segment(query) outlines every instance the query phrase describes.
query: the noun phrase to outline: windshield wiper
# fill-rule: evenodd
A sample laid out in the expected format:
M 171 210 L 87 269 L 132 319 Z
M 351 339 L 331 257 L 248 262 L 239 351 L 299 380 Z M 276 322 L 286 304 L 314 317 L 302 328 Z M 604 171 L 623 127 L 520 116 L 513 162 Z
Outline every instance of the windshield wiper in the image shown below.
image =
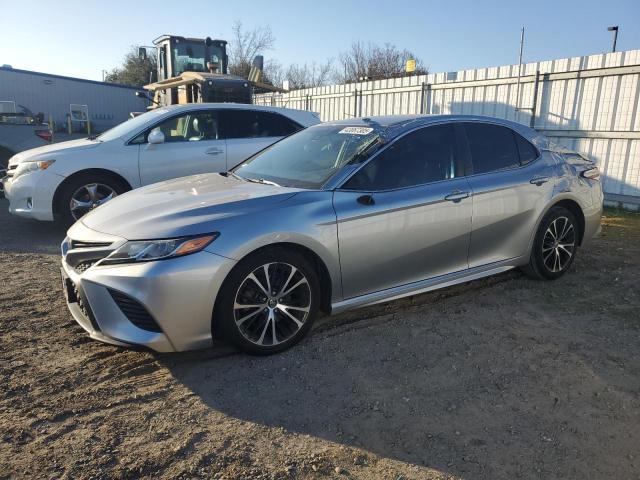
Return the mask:
M 89 136 L 86 138 L 89 140 L 97 140 L 99 135 L 100 134 L 94 134 Z M 100 141 L 99 139 L 98 141 Z
M 250 182 L 264 184 L 280 187 L 281 185 L 278 184 L 274 182 L 261 178 L 257 178 L 241 177 L 245 180 Z
M 236 174 L 232 171 L 227 171 L 223 172 L 219 172 L 219 174 L 225 177 L 231 176 L 237 179 L 244 181 L 246 180 L 245 178 L 240 176 Z

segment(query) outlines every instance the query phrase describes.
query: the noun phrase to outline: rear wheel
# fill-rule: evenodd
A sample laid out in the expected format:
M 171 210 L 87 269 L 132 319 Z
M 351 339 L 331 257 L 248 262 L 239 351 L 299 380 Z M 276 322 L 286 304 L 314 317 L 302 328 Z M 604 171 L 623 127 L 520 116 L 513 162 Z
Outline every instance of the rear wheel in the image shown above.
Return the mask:
M 85 175 L 81 175 L 72 179 L 62 187 L 63 189 L 58 201 L 57 211 L 59 220 L 63 223 L 69 225 L 78 220 L 87 213 L 117 196 L 125 192 L 129 189 L 123 182 L 111 176 L 100 174 L 89 174 Z
M 251 255 L 240 262 L 229 275 L 220 291 L 214 315 L 214 329 L 218 330 L 224 338 L 246 353 L 264 355 L 280 352 L 292 346 L 302 339 L 310 330 L 318 309 L 320 292 L 318 277 L 311 263 L 301 254 L 283 249 L 271 249 Z
M 561 277 L 567 271 L 574 261 L 577 252 L 579 235 L 577 222 L 574 215 L 567 209 L 560 207 L 553 207 L 543 218 L 537 231 L 532 250 L 529 264 L 523 268 L 524 272 L 533 278 L 551 280 Z

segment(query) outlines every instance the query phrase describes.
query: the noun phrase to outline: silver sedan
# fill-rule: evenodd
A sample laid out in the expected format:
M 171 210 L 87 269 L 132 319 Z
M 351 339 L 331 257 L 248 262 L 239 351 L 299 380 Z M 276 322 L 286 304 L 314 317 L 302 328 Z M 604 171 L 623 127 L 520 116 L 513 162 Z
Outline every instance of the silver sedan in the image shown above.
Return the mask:
M 578 250 L 599 230 L 603 199 L 598 168 L 584 157 L 553 144 L 535 131 L 519 124 L 486 117 L 458 116 L 390 116 L 347 120 L 314 126 L 291 136 L 262 151 L 227 173 L 190 176 L 162 182 L 127 193 L 89 213 L 72 227 L 62 245 L 62 276 L 68 307 L 75 318 L 93 338 L 118 345 L 143 345 L 158 351 L 179 351 L 210 346 L 213 338 L 222 338 L 248 353 L 269 354 L 291 347 L 308 333 L 318 312 L 335 313 L 476 279 L 519 267 L 535 279 L 554 280 L 569 270 Z

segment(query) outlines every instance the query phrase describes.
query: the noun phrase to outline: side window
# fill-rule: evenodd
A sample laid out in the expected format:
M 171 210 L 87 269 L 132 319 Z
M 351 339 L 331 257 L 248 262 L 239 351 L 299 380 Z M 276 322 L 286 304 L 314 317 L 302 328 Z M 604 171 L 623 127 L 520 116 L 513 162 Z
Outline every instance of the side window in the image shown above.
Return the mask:
M 481 123 L 466 123 L 464 124 L 473 164 L 473 173 L 483 173 L 507 169 L 520 166 L 520 161 L 515 139 L 512 130 L 503 126 Z
M 222 132 L 225 138 L 250 138 L 273 137 L 285 136 L 301 129 L 301 127 L 289 119 L 279 114 L 271 112 L 256 111 L 250 110 L 230 109 L 222 111 Z
M 160 130 L 164 135 L 166 143 L 193 141 L 214 140 L 218 139 L 218 125 L 216 112 L 192 112 L 180 116 L 169 118 L 153 128 L 136 137 L 131 143 L 146 143 L 148 135 L 152 130 Z
M 280 114 L 267 112 L 263 112 L 267 117 L 273 119 L 274 127 L 274 136 L 287 136 L 296 132 L 302 129 L 303 127 L 292 120 Z
M 397 140 L 375 157 L 346 182 L 344 189 L 379 191 L 414 186 L 454 178 L 456 174 L 455 138 L 453 125 L 448 124 L 423 128 L 419 130 L 412 132 Z
M 538 156 L 538 152 L 534 146 L 527 140 L 519 134 L 513 131 L 514 136 L 515 136 L 520 159 L 520 164 L 525 165 L 535 160 Z

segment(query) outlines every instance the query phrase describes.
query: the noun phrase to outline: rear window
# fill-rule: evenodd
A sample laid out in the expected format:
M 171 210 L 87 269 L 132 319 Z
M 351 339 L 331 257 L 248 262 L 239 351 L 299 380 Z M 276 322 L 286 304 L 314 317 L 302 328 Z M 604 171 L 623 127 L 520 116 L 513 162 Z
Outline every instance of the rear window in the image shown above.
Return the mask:
M 241 138 L 280 137 L 289 135 L 301 129 L 302 127 L 288 118 L 277 113 L 271 112 L 250 110 L 230 109 L 221 111 L 221 129 L 222 137 L 230 139 Z
M 464 123 L 473 165 L 473 173 L 484 173 L 508 169 L 528 164 L 538 158 L 539 152 L 531 143 L 522 136 L 508 127 L 483 123 Z
M 537 150 L 532 144 L 519 134 L 513 131 L 514 136 L 515 136 L 520 159 L 521 166 L 529 163 L 536 159 L 539 155 Z

